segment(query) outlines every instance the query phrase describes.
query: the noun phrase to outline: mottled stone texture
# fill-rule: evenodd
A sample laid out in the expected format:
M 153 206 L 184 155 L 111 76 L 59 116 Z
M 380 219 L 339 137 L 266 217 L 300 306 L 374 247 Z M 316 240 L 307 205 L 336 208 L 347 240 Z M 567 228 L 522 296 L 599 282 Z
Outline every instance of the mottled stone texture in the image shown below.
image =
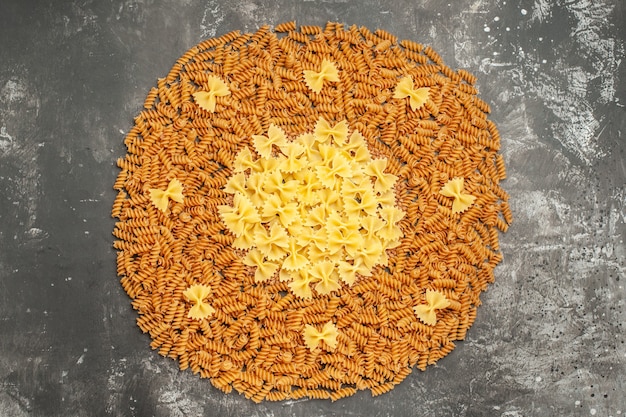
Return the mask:
M 621 0 L 465 0 L 457 1 L 299 0 L 45 1 L 1 0 L 0 15 L 0 416 L 344 416 L 521 416 L 578 415 L 617 416 L 626 414 L 625 277 L 626 192 L 625 121 L 625 5 Z M 338 402 L 304 400 L 256 405 L 237 394 L 226 395 L 149 349 L 149 338 L 134 325 L 136 316 L 116 277 L 110 209 L 114 198 L 115 160 L 124 154 L 123 138 L 149 90 L 185 50 L 203 39 L 237 29 L 248 31 L 294 19 L 300 24 L 324 24 L 328 19 L 385 29 L 399 36 L 431 45 L 452 68 L 465 68 L 477 75 L 481 97 L 493 105 L 492 119 L 499 125 L 509 176 L 503 185 L 510 193 L 516 223 L 501 239 L 505 259 L 496 271 L 497 281 L 484 296 L 475 325 L 453 353 L 425 372 L 416 370 L 392 392 L 373 399 L 367 391 Z

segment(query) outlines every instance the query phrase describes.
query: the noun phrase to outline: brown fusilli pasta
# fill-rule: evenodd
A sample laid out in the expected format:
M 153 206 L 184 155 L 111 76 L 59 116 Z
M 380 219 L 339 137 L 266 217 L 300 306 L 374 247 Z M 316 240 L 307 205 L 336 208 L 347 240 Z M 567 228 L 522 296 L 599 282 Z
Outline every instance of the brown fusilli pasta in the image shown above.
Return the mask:
M 304 397 L 337 400 L 367 388 L 374 396 L 384 394 L 408 376 L 414 366 L 422 370 L 448 354 L 474 321 L 480 294 L 494 278 L 493 270 L 500 259 L 498 230 L 505 231 L 513 220 L 507 194 L 498 184 L 507 176 L 498 131 L 488 118 L 489 105 L 477 97 L 476 78 L 465 70 L 452 71 L 432 48 L 409 40 L 399 41 L 386 31 L 329 23 L 324 28 L 287 22 L 274 27 L 264 26 L 252 35 L 233 32 L 201 42 L 183 55 L 149 93 L 125 141 L 129 153 L 117 162 L 121 170 L 114 187 L 118 192 L 111 212 L 116 221 L 117 273 L 138 314 L 137 326 L 152 337 L 151 347 L 228 393 L 234 388 L 254 401 L 295 399 Z M 218 213 L 218 206 L 233 204 L 232 195 L 223 191 L 235 171 L 234 162 L 239 152 L 253 143 L 253 136 L 267 134 L 270 125 L 280 126 L 289 138 L 313 131 L 320 116 L 334 124 L 345 120 L 351 132 L 360 133 L 373 157 L 388 160 L 386 172 L 399 178 L 392 189 L 396 204 L 406 215 L 398 223 L 403 235 L 396 246 L 386 251 L 387 265 L 372 267 L 371 276 L 358 275 L 353 285 L 307 299 L 295 296 L 279 276 L 257 283 L 254 268 L 243 262 L 245 251 L 234 247 L 235 238 Z M 193 304 L 183 293 L 195 283 L 210 287 L 213 314 L 201 320 L 188 316 Z M 336 62 L 339 80 L 327 83 L 320 92 L 313 92 L 304 81 L 303 71 L 317 70 L 324 60 Z M 440 192 L 454 178 L 464 178 L 464 189 L 476 199 L 466 211 L 455 212 L 452 200 Z M 422 106 L 414 110 L 407 99 L 393 96 L 400 78 L 410 76 L 415 88 L 428 88 L 429 96 Z M 324 340 L 313 350 L 303 343 L 304 326 L 319 328 L 331 322 L 338 332 L 336 347 Z M 184 201 L 172 201 L 164 212 L 152 204 L 150 190 L 164 190 L 174 178 L 182 184 Z M 438 311 L 436 325 L 428 325 L 416 315 L 415 308 L 428 302 L 429 291 L 438 291 L 448 302 Z M 216 97 L 214 112 L 200 107 L 193 94 L 209 90 L 213 76 L 228 84 L 230 95 Z

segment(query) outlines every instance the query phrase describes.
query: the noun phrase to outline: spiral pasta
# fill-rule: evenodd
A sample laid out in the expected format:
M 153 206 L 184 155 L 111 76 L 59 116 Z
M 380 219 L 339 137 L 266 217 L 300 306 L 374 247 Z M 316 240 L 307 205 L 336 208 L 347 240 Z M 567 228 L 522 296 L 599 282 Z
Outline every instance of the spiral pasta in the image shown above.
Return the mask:
M 505 231 L 513 220 L 507 194 L 498 184 L 507 176 L 497 128 L 487 117 L 489 105 L 477 97 L 476 78 L 465 70 L 452 71 L 432 48 L 409 40 L 400 41 L 386 31 L 329 23 L 325 27 L 301 26 L 289 21 L 273 28 L 266 25 L 253 34 L 230 33 L 203 41 L 186 52 L 148 94 L 125 141 L 128 153 L 118 161 L 120 172 L 114 186 L 118 193 L 112 208 L 118 276 L 138 315 L 137 326 L 152 337 L 151 347 L 225 392 L 236 390 L 255 402 L 308 397 L 335 401 L 367 388 L 375 397 L 390 390 L 408 376 L 414 366 L 422 370 L 448 354 L 475 320 L 480 294 L 494 279 L 493 270 L 501 258 L 497 231 Z M 354 282 L 302 298 L 292 291 L 289 281 L 270 268 L 262 280 L 255 279 L 256 267 L 244 262 L 247 250 L 238 249 L 245 227 L 235 232 L 225 225 L 218 208 L 234 205 L 231 180 L 241 165 L 259 163 L 247 158 L 243 149 L 254 149 L 254 137 L 267 134 L 273 125 L 292 138 L 313 131 L 321 117 L 335 126 L 344 120 L 350 132 L 358 132 L 373 159 L 387 162 L 369 167 L 381 206 L 392 204 L 405 215 L 400 219 L 391 208 L 357 232 L 367 234 L 369 229 L 395 223 L 402 232 L 381 229 L 396 239 L 369 268 L 357 270 Z M 212 290 L 192 301 L 184 292 L 198 284 Z M 246 196 L 255 192 L 257 178 L 247 169 Z M 192 307 L 211 304 L 206 317 L 190 316 Z M 271 143 L 266 144 L 266 165 L 279 156 Z M 469 206 L 460 208 L 455 199 L 471 194 Z M 368 160 L 356 149 L 346 150 L 354 160 Z M 347 270 L 357 265 L 352 260 L 341 265 Z M 157 209 L 150 193 L 161 197 Z M 396 94 L 397 85 L 404 79 L 402 94 Z M 313 80 L 314 90 L 305 81 L 307 74 Z M 359 205 L 365 198 L 353 190 Z M 455 192 L 440 192 L 456 184 Z M 251 240 L 260 234 L 249 230 Z M 385 174 L 398 179 L 386 182 Z

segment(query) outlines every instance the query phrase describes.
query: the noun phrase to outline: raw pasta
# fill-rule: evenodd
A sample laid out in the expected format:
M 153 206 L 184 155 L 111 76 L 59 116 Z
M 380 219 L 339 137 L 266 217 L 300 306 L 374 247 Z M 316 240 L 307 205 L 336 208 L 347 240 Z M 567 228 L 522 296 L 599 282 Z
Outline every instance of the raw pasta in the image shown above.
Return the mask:
M 125 141 L 129 153 L 118 161 L 121 171 L 114 186 L 118 193 L 112 208 L 118 275 L 138 314 L 137 325 L 152 338 L 151 347 L 228 393 L 234 388 L 253 401 L 315 398 L 337 400 L 365 389 L 378 396 L 392 389 L 416 367 L 423 370 L 449 353 L 475 320 L 480 295 L 494 279 L 493 270 L 501 258 L 497 230 L 505 231 L 512 220 L 507 194 L 499 185 L 506 175 L 497 128 L 487 117 L 489 106 L 477 97 L 476 78 L 464 70 L 451 70 L 431 48 L 381 31 L 329 22 L 325 28 L 287 23 L 243 35 L 238 31 L 201 42 L 185 53 L 149 93 Z M 303 157 L 325 161 L 314 169 L 304 169 Z M 333 190 L 351 198 L 350 202 L 335 202 Z M 293 226 L 294 219 L 304 219 L 309 229 Z M 300 242 L 288 234 L 305 231 Z M 349 216 L 331 216 L 332 211 L 344 210 Z M 293 196 L 310 203 L 292 204 Z M 331 137 L 337 148 L 322 144 Z

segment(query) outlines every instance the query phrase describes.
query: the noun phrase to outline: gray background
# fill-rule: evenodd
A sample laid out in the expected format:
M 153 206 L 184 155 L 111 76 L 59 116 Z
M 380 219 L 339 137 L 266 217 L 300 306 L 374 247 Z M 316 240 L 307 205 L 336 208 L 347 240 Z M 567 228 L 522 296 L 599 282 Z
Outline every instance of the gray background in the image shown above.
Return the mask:
M 625 285 L 626 177 L 625 4 L 623 0 L 471 0 L 427 1 L 328 0 L 156 1 L 91 0 L 45 1 L 0 0 L 0 416 L 293 416 L 469 416 L 626 415 Z M 135 326 L 136 315 L 116 278 L 110 210 L 114 198 L 115 160 L 126 153 L 122 141 L 149 90 L 183 52 L 203 39 L 238 29 L 250 32 L 267 23 L 272 25 L 295 18 L 299 24 L 323 24 L 328 20 L 385 29 L 401 37 L 431 45 L 452 68 L 465 68 L 477 75 L 481 97 L 493 106 L 492 118 L 499 127 L 509 176 L 503 185 L 509 192 L 516 222 L 501 239 L 504 257 L 467 339 L 437 365 L 413 373 L 390 393 L 374 398 L 366 391 L 338 402 L 301 400 L 256 405 L 237 394 L 225 395 L 188 371 L 180 372 L 176 363 L 149 350 L 150 339 Z

